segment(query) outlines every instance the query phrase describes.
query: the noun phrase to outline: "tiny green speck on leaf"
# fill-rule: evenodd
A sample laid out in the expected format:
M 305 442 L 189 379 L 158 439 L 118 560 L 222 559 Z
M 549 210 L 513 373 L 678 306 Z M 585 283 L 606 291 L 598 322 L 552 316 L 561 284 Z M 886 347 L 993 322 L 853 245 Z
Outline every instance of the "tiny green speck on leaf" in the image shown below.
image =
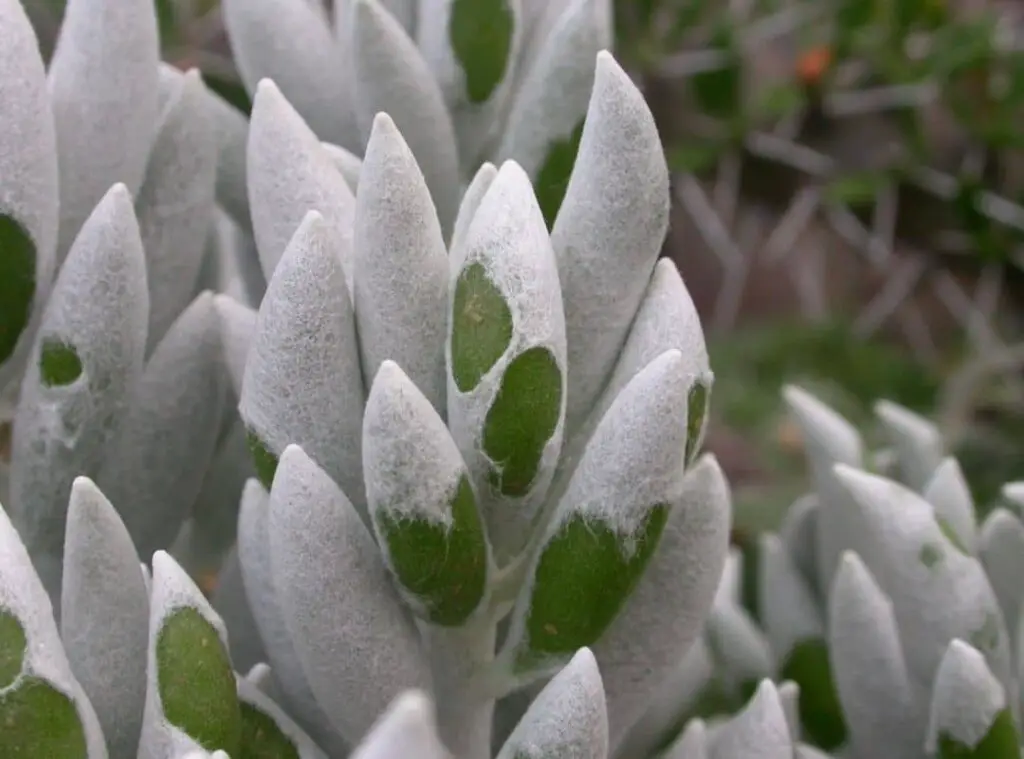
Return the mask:
M 667 505 L 659 504 L 651 507 L 634 535 L 625 537 L 610 528 L 606 523 L 577 514 L 571 517 L 545 546 L 538 562 L 526 625 L 528 649 L 520 652 L 518 666 L 528 665 L 537 658 L 572 654 L 582 647 L 593 645 L 613 621 L 639 581 L 660 540 L 669 512 Z
M 382 510 L 377 516 L 388 547 L 390 563 L 400 583 L 427 607 L 426 619 L 443 627 L 461 625 L 478 606 L 485 592 L 487 575 L 487 548 L 483 525 L 468 478 L 463 475 L 451 502 L 452 525 L 446 526 L 421 519 L 393 518 Z
M 562 373 L 553 354 L 546 348 L 538 346 L 525 351 L 510 362 L 502 378 L 501 386 L 487 414 L 483 434 L 483 449 L 494 465 L 490 479 L 493 486 L 504 495 L 515 497 L 523 496 L 528 492 L 537 474 L 544 448 L 555 432 L 560 419 L 563 381 Z
M 841 706 L 835 686 L 829 660 L 827 645 L 824 640 L 806 640 L 797 644 L 788 655 L 780 671 L 781 680 L 790 680 L 799 685 L 799 712 L 808 740 L 824 750 L 831 751 L 846 741 L 847 730 Z
M 0 365 L 12 355 L 19 340 L 30 319 L 36 286 L 35 277 L 36 253 L 34 244 L 27 232 L 18 221 L 7 215 L 0 213 Z
M 453 304 L 451 340 L 451 372 L 456 385 L 461 392 L 468 392 L 474 389 L 484 376 L 507 350 L 513 336 L 513 325 L 511 312 L 504 296 L 489 278 L 483 265 L 479 263 L 472 263 L 461 272 L 456 283 Z
M 278 464 L 278 459 L 263 442 L 259 435 L 250 429 L 247 433 L 247 440 L 257 477 L 267 491 L 271 488 Z
M 547 155 L 534 181 L 535 193 L 549 230 L 553 227 L 565 195 L 574 166 L 584 127 L 584 120 L 581 120 L 566 138 L 554 141 L 549 147 Z
M 27 647 L 27 640 L 23 627 L 17 618 L 10 612 L 6 610 L 0 610 L 0 690 L 9 686 L 20 676 Z
M 240 704 L 242 732 L 240 759 L 300 759 L 300 755 L 292 742 L 280 729 L 273 719 L 252 705 L 244 703 Z
M 997 716 L 988 732 L 979 744 L 972 748 L 967 746 L 946 734 L 941 734 L 939 738 L 939 759 L 1016 759 L 1020 756 L 1018 742 L 1018 734 L 1009 710 L 1004 709 Z
M 88 752 L 85 733 L 74 704 L 70 698 L 43 680 L 35 677 L 27 677 L 16 687 L 0 695 L 0 756 L 15 758 L 58 757 L 62 759 L 88 759 Z
M 478 104 L 486 102 L 504 78 L 510 58 L 515 20 L 506 0 L 453 0 L 448 30 L 451 47 L 465 74 L 466 95 L 471 103 Z
M 74 346 L 58 339 L 45 338 L 41 344 L 39 365 L 41 380 L 46 387 L 58 387 L 70 385 L 76 381 L 81 375 L 83 367 L 79 356 Z
M 241 740 L 242 727 L 235 680 L 230 660 L 215 628 L 195 608 L 183 607 L 171 613 L 163 622 L 156 641 L 156 654 L 158 687 L 164 714 L 170 723 L 184 732 L 208 751 L 223 750 L 231 756 L 237 756 Z

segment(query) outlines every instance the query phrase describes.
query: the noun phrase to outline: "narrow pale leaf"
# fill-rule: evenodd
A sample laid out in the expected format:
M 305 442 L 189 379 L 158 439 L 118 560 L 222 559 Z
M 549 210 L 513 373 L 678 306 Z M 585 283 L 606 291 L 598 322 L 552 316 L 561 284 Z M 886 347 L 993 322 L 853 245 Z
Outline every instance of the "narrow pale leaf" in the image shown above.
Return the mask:
M 430 688 L 430 673 L 413 624 L 400 603 L 378 549 L 351 503 L 322 469 L 296 445 L 286 447 L 271 493 L 269 527 L 273 577 L 287 626 L 314 694 L 343 736 L 353 743 L 362 738 L 393 698 L 407 688 Z M 349 652 L 343 658 L 336 655 L 339 649 Z
M 384 360 L 395 361 L 440 414 L 445 412 L 446 403 L 445 345 L 447 326 L 449 264 L 447 252 L 433 202 L 415 158 L 398 129 L 387 113 L 376 117 L 363 165 L 361 187 L 356 203 L 354 241 L 354 299 L 364 380 L 369 387 Z
M 61 602 L 61 638 L 73 671 L 97 712 L 111 758 L 128 759 L 136 755 L 141 730 L 146 689 L 146 655 L 148 643 L 149 599 L 143 576 L 139 573 L 139 558 L 126 528 L 112 505 L 90 479 L 79 476 L 73 483 L 68 514 Z
M 989 669 L 983 655 L 964 641 L 954 639 L 950 644 L 936 673 L 925 749 L 931 754 L 944 759 L 967 757 L 982 759 L 1015 759 L 1020 756 L 1018 736 L 1001 684 Z
M 222 4 L 225 27 L 236 64 L 250 95 L 258 96 L 261 80 L 272 79 L 320 139 L 331 142 L 353 151 L 361 151 L 362 145 L 354 118 L 350 69 L 343 50 L 336 43 L 323 9 L 312 3 L 287 0 L 225 0 Z
M 425 692 L 420 690 L 406 690 L 395 697 L 351 755 L 351 759 L 392 759 L 405 756 L 415 756 L 419 759 L 452 759 L 438 737 L 433 704 Z
M 247 189 L 246 151 L 249 137 L 249 121 L 246 115 L 207 87 L 207 108 L 218 138 L 219 149 L 215 190 L 218 203 L 231 215 L 232 220 L 242 228 L 251 229 L 251 222 Z
M 297 230 L 271 280 L 260 309 L 247 361 L 240 399 L 240 413 L 252 437 L 257 474 L 266 488 L 270 488 L 276 461 L 287 445 L 297 443 L 321 465 L 360 510 L 365 503 L 361 466 L 361 436 L 364 396 L 353 314 L 338 254 L 340 245 L 334 231 L 320 214 L 311 210 Z
M 460 270 L 464 259 L 464 241 L 470 226 L 483 199 L 497 175 L 498 171 L 497 167 L 488 161 L 480 166 L 462 197 L 450 242 L 449 248 L 451 261 L 450 265 L 452 270 Z
M 849 726 L 851 745 L 859 752 L 875 752 L 883 745 L 894 759 L 908 759 L 919 756 L 925 713 L 917 699 L 906 663 L 892 603 L 879 587 L 871 573 L 855 552 L 846 552 L 843 556 L 830 593 L 828 609 L 829 641 L 829 658 L 846 722 Z
M 790 759 L 793 755 L 793 743 L 789 732 L 785 714 L 775 685 L 770 680 L 763 680 L 754 695 L 745 708 L 719 729 L 711 740 L 708 753 L 709 759 L 732 759 L 739 756 L 748 759 Z
M 596 55 L 612 46 L 612 8 L 602 0 L 574 0 L 557 19 L 534 58 L 522 62 L 531 66 L 517 94 L 496 156 L 499 162 L 509 159 L 518 161 L 533 181 L 549 229 L 554 223 L 572 172 L 594 81 Z
M 937 520 L 950 539 L 958 543 L 969 553 L 974 554 L 977 550 L 977 526 L 975 516 L 975 505 L 969 486 L 957 460 L 948 456 L 937 467 L 923 490 L 923 497 L 933 506 Z
M 548 683 L 533 702 L 498 754 L 498 759 L 606 759 L 608 752 L 608 720 L 603 685 L 597 662 L 589 648 L 582 648 Z
M 269 519 L 269 495 L 256 479 L 247 482 L 242 494 L 238 532 L 238 553 L 242 571 L 242 579 L 259 634 L 266 650 L 277 682 L 283 693 L 283 704 L 311 736 L 315 742 L 332 756 L 346 756 L 350 748 L 333 727 L 312 693 L 285 622 L 284 609 L 279 601 L 280 595 L 274 583 L 270 552 Z
M 564 298 L 569 367 L 566 430 L 571 435 L 584 420 L 611 373 L 646 290 L 667 231 L 669 207 L 668 172 L 655 121 L 639 90 L 606 50 L 597 56 L 595 78 L 576 164 L 551 236 Z
M 385 113 L 394 122 L 415 158 L 432 197 L 445 239 L 449 236 L 458 210 L 461 188 L 458 153 L 453 125 L 441 91 L 415 44 L 401 25 L 377 0 L 355 0 L 353 11 L 353 45 L 352 56 L 355 107 L 364 141 L 369 140 L 378 114 Z
M 174 322 L 156 348 L 130 398 L 130 406 L 116 439 L 112 442 L 96 482 L 118 510 L 141 556 L 146 559 L 155 551 L 169 549 L 198 495 L 217 443 L 227 383 L 221 368 L 220 327 L 211 293 L 200 295 Z
M 1024 606 L 1024 588 L 1021 583 L 1024 573 L 1024 526 L 1019 519 L 1006 509 L 997 508 L 988 517 L 982 525 L 979 547 L 979 556 L 1001 607 L 1013 641 L 1020 632 L 1018 626 Z
M 56 128 L 60 177 L 60 229 L 59 260 L 66 256 L 79 230 L 113 184 L 123 183 L 134 196 L 141 184 L 160 115 L 159 61 L 160 57 L 157 22 L 152 0 L 69 0 L 65 7 L 59 35 L 48 71 L 49 96 Z
M 196 68 L 179 77 L 164 73 L 162 80 L 168 99 L 149 159 L 144 180 L 136 199 L 136 210 L 145 253 L 150 296 L 148 346 L 150 353 L 191 299 L 200 268 L 213 212 L 219 146 L 207 92 Z
M 49 592 L 55 597 L 59 590 L 66 515 L 72 482 L 77 475 L 95 477 L 125 412 L 132 389 L 142 373 L 149 305 L 144 256 L 130 197 L 124 184 L 114 185 L 84 225 L 57 278 L 37 336 L 14 421 L 11 481 L 11 515 Z
M 705 722 L 698 718 L 690 721 L 679 737 L 665 752 L 666 759 L 708 759 L 708 740 Z
M 231 550 L 219 569 L 215 588 L 210 598 L 212 607 L 220 616 L 228 630 L 230 654 L 233 666 L 238 672 L 255 668 L 268 659 L 244 585 L 241 564 L 236 547 Z M 267 671 L 266 676 L 269 677 L 269 665 L 263 664 Z
M 354 195 L 357 193 L 362 164 L 362 159 L 349 151 L 331 143 L 323 142 L 322 145 L 324 149 L 331 158 L 335 166 L 346 181 Z
M 317 137 L 273 81 L 266 79 L 260 81 L 255 93 L 247 151 L 248 193 L 252 215 L 254 235 L 265 278 L 269 281 L 289 242 L 308 213 L 315 210 L 323 216 L 337 245 L 336 255 L 341 262 L 350 293 L 352 288 L 352 240 L 355 199 L 352 191 Z
M 245 369 L 253 336 L 257 322 L 257 311 L 242 304 L 227 295 L 215 294 L 214 303 L 220 322 L 220 340 L 223 352 L 223 357 L 233 392 L 236 397 L 241 397 Z
M 901 479 L 913 490 L 920 492 L 926 487 L 945 456 L 945 446 L 939 429 L 927 419 L 903 407 L 888 401 L 879 401 L 875 407 L 875 411 L 896 453 Z

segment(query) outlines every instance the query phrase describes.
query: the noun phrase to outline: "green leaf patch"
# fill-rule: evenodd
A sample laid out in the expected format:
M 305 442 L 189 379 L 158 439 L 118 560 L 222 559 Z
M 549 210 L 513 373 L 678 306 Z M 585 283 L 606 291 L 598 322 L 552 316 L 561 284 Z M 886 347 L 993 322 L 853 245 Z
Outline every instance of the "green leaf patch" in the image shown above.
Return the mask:
M 274 720 L 269 716 L 250 704 L 242 703 L 240 707 L 241 719 L 241 759 L 300 759 L 300 755 L 293 742 L 281 730 Z
M 487 549 L 484 529 L 469 480 L 463 475 L 451 503 L 452 524 L 448 526 L 425 520 L 405 517 L 395 518 L 386 511 L 377 512 L 378 523 L 388 547 L 390 564 L 400 584 L 427 608 L 426 617 L 430 622 L 443 626 L 456 626 L 462 624 L 478 606 L 485 593 L 487 576 Z
M 88 759 L 87 740 L 76 708 L 71 698 L 40 678 L 28 676 L 16 687 L 0 695 L 0 755 L 6 759 L 39 759 L 43 757 L 66 759 Z
M 238 756 L 242 732 L 240 708 L 237 698 L 235 679 L 229 657 L 214 626 L 195 608 L 183 607 L 171 613 L 164 621 L 157 637 L 156 652 L 158 687 L 164 714 L 168 722 L 184 732 L 208 751 L 224 750 L 231 756 Z
M 449 24 L 449 39 L 451 47 L 464 72 L 466 93 L 470 103 L 479 104 L 487 101 L 504 78 L 510 59 L 515 20 L 507 0 L 453 0 Z
M 513 334 L 512 315 L 505 297 L 489 278 L 483 265 L 479 263 L 472 263 L 461 272 L 456 283 L 453 304 L 451 343 L 451 372 L 456 385 L 461 392 L 471 392 L 509 347 Z
M 0 610 L 0 690 L 7 688 L 20 676 L 27 648 L 27 639 L 23 628 L 19 620 L 10 612 L 6 610 Z

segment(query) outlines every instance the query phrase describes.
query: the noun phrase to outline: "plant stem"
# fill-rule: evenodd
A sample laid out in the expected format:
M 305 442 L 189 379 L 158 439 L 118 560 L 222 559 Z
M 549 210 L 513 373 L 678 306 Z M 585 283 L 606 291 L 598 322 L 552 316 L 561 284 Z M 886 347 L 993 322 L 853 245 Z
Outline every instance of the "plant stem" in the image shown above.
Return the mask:
M 492 725 L 495 700 L 476 687 L 479 673 L 487 668 L 494 660 L 497 625 L 489 614 L 460 628 L 426 627 L 423 632 L 431 658 L 440 737 L 457 759 L 490 759 Z

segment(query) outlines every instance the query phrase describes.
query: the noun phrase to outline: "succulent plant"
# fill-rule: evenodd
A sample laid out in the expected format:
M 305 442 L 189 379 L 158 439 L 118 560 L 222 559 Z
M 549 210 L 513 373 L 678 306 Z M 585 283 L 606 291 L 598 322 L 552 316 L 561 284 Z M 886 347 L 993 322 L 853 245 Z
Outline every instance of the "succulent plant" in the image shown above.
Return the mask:
M 872 452 L 865 438 L 843 417 L 806 391 L 790 385 L 784 399 L 801 431 L 813 483 L 812 491 L 792 506 L 778 532 L 762 535 L 755 556 L 756 574 L 743 572 L 744 555 L 733 549 L 702 638 L 661 688 L 658 711 L 649 713 L 629 744 L 641 752 L 658 743 L 672 759 L 713 757 L 717 732 L 759 708 L 764 714 L 752 740 L 762 746 L 781 729 L 782 712 L 768 719 L 768 699 L 761 690 L 738 718 L 722 718 L 766 678 L 777 678 L 780 698 L 787 689 L 791 698 L 785 711 L 792 737 L 844 757 L 1019 757 L 1021 749 L 1021 610 L 1020 569 L 1024 556 L 1021 486 L 1013 482 L 1003 488 L 1003 500 L 978 526 L 973 501 L 957 460 L 948 455 L 938 429 L 929 420 L 891 402 L 880 401 L 875 408 L 888 446 Z M 754 577 L 754 608 L 743 605 L 745 578 Z
M 699 457 L 713 378 L 694 306 L 672 261 L 657 261 L 668 223 L 668 173 L 655 125 L 641 94 L 607 51 L 594 53 L 577 157 L 551 230 L 528 172 L 514 159 L 480 167 L 460 201 L 448 235 L 426 170 L 390 113 L 375 113 L 364 158 L 356 165 L 322 142 L 272 79 L 259 81 L 246 136 L 245 196 L 254 213 L 255 252 L 230 236 L 239 229 L 211 220 L 216 183 L 227 175 L 212 100 L 198 76 L 139 62 L 127 37 L 151 22 L 136 3 L 85 10 L 72 2 L 47 83 L 20 3 L 0 0 L 5 45 L 23 55 L 6 117 L 16 178 L 48 165 L 48 183 L 12 183 L 4 217 L 24 232 L 36 273 L 57 270 L 52 287 L 29 293 L 37 326 L 14 325 L 24 359 L 14 420 L 10 487 L 0 523 L 0 755 L 79 757 L 290 756 L 405 755 L 409 750 L 471 758 L 520 754 L 606 756 L 641 716 L 664 668 L 680 659 L 699 633 L 727 555 L 729 491 L 714 457 Z M 101 101 L 86 92 L 80 135 L 53 101 L 59 71 L 72 79 L 119 57 L 149 71 L 163 113 L 136 184 L 92 154 L 64 161 L 64 150 L 85 150 L 87 131 L 124 127 L 132 154 L 142 153 L 142 118 L 124 102 L 124 123 L 87 115 Z M 189 563 L 206 542 L 222 542 L 231 535 L 211 600 Z M 262 298 L 239 288 L 240 267 L 258 265 L 267 282 Z M 101 168 L 111 171 L 87 214 L 76 209 L 100 182 Z M 374 3 L 359 2 L 354 12 L 387 19 Z

